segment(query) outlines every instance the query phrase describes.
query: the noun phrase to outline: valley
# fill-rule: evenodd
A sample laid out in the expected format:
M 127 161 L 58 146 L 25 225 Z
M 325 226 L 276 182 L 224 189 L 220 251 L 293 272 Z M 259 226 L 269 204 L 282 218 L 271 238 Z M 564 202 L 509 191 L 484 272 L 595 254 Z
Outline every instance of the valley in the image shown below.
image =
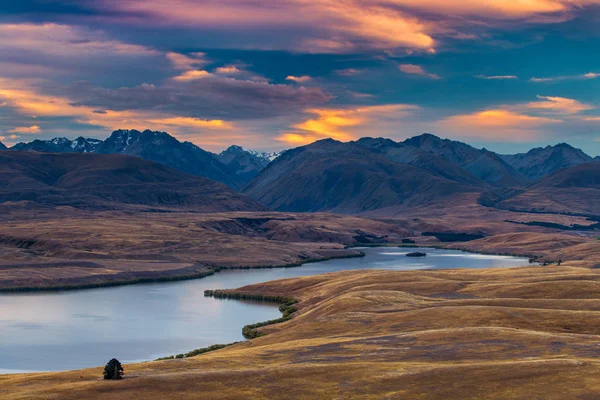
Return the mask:
M 310 399 L 328 394 L 346 398 L 421 397 L 434 399 L 451 398 L 482 398 L 517 399 L 523 396 L 549 399 L 592 398 L 600 391 L 595 377 L 598 373 L 598 271 L 564 265 L 513 269 L 424 271 L 350 271 L 269 282 L 240 288 L 237 292 L 286 296 L 298 299 L 298 310 L 290 321 L 261 329 L 267 336 L 190 358 L 125 365 L 126 379 L 108 384 L 99 378 L 101 368 L 65 372 L 0 376 L 0 389 L 6 399 L 21 399 L 29 396 L 66 399 L 95 398 L 139 399 L 156 396 L 167 398 L 192 398 L 202 393 L 213 398 L 229 399 L 294 397 Z
M 2 2 L 0 17 L 0 400 L 250 400 L 600 400 L 600 35 L 600 0 L 283 0 L 28 0 Z
M 264 158 L 235 145 L 194 171 L 178 140 L 161 133 L 118 131 L 105 141 L 68 144 L 63 152 L 44 148 L 1 150 L 0 156 L 0 277 L 0 296 L 19 310 L 20 299 L 29 298 L 29 310 L 69 301 L 72 319 L 62 315 L 66 327 L 87 316 L 90 328 L 104 329 L 103 317 L 132 331 L 108 344 L 97 343 L 86 357 L 78 357 L 68 343 L 34 347 L 34 353 L 10 351 L 4 371 L 33 369 L 37 352 L 50 354 L 61 345 L 75 371 L 0 375 L 2 398 L 103 398 L 194 397 L 200 390 L 214 398 L 281 398 L 284 394 L 297 398 L 314 398 L 328 392 L 344 398 L 479 398 L 517 398 L 543 385 L 542 398 L 598 392 L 591 377 L 596 373 L 596 284 L 600 264 L 599 197 L 600 164 L 563 145 L 508 157 L 426 134 L 400 142 L 369 138 L 347 143 L 327 139 Z M 242 341 L 240 326 L 278 317 L 274 305 L 202 298 L 204 289 L 229 289 L 250 296 L 275 296 L 299 300 L 289 321 L 259 328 L 257 338 L 193 357 L 155 362 L 138 362 L 223 342 L 208 334 L 196 340 L 206 323 L 226 326 L 217 336 L 227 342 Z M 103 383 L 96 365 L 110 351 L 125 361 L 126 378 L 115 385 Z M 156 310 L 152 318 L 137 321 L 153 328 L 125 324 L 114 310 L 120 303 L 134 312 L 139 298 Z M 26 328 L 43 321 L 22 321 L 8 313 L 16 338 L 34 337 Z M 363 265 L 362 252 L 403 256 L 393 268 L 380 258 Z M 246 315 L 232 322 L 216 311 L 221 301 L 232 314 Z M 469 265 L 521 266 L 517 268 L 468 269 Z M 98 301 L 109 307 L 86 311 L 84 306 Z M 441 254 L 446 270 L 437 270 L 435 254 Z M 405 257 L 413 246 L 424 257 Z M 408 270 L 409 262 L 426 266 L 424 270 Z M 106 290 L 117 303 L 99 299 Z M 162 149 L 163 159 L 146 149 Z M 212 181 L 217 170 L 227 175 Z M 559 376 L 577 384 L 565 386 Z M 178 336 L 166 328 L 177 325 Z M 185 313 L 168 311 L 169 304 Z M 73 336 L 73 345 L 86 340 Z M 502 260 L 501 264 L 486 264 L 489 260 Z M 165 308 L 164 321 L 157 311 Z

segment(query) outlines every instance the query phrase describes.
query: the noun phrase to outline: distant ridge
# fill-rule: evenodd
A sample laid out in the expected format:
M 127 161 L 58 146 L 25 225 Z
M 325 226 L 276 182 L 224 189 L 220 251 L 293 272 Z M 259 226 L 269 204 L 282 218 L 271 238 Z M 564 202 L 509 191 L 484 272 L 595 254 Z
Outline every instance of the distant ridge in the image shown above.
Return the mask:
M 256 176 L 272 161 L 278 157 L 281 153 L 260 153 L 255 151 L 244 149 L 243 147 L 236 145 L 232 145 L 217 156 L 220 161 L 232 168 L 235 172 L 244 182 L 248 182 Z
M 496 154 L 485 149 L 477 149 L 469 145 L 462 142 L 443 139 L 431 134 L 426 133 L 406 140 L 402 144 L 424 150 L 441 157 L 460 166 L 475 176 L 492 185 L 506 187 L 519 186 L 528 182 L 529 178 L 517 171 Z
M 261 153 L 244 149 L 239 146 L 233 146 L 219 155 L 206 151 L 190 142 L 182 142 L 165 132 L 146 130 L 142 131 L 134 130 L 116 130 L 105 140 L 80 137 L 74 140 L 59 137 L 49 140 L 37 140 L 27 143 L 18 143 L 9 150 L 44 152 L 49 153 L 89 153 L 112 154 L 125 154 L 158 162 L 184 172 L 222 182 L 233 188 L 238 189 L 254 177 L 271 161 L 277 157 L 280 153 Z M 0 150 L 6 150 L 5 146 L 0 144 Z
M 408 164 L 422 168 L 433 173 L 458 182 L 474 185 L 487 185 L 484 181 L 470 173 L 459 165 L 443 157 L 424 150 L 388 139 L 378 138 L 360 138 L 356 143 L 388 158 L 399 163 Z
M 77 153 L 93 153 L 102 142 L 101 140 L 88 138 L 80 137 L 72 141 L 64 137 L 62 138 L 56 138 L 49 140 L 37 140 L 27 143 L 19 143 L 12 147 L 11 150 L 47 152 L 64 153 L 68 152 Z
M 548 175 L 558 170 L 571 167 L 589 162 L 593 160 L 590 156 L 586 154 L 581 150 L 573 147 L 565 143 L 561 143 L 556 145 L 537 148 L 533 149 L 526 153 L 511 155 L 504 155 L 499 156 L 520 172 L 532 179 L 538 179 Z

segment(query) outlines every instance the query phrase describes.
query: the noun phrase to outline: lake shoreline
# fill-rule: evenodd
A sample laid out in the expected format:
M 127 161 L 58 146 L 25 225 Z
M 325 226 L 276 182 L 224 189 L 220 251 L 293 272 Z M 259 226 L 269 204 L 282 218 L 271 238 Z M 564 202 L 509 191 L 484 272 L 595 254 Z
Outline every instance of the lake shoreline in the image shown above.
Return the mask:
M 237 270 L 291 268 L 300 267 L 307 264 L 337 259 L 356 258 L 360 258 L 365 256 L 365 252 L 360 252 L 356 254 L 341 254 L 338 256 L 328 256 L 321 258 L 312 258 L 300 262 L 278 265 L 249 266 L 231 267 L 207 267 L 202 272 L 186 275 L 163 276 L 140 278 L 125 280 L 119 280 L 86 284 L 60 285 L 40 287 L 36 286 L 10 287 L 0 288 L 0 295 L 5 294 L 43 292 L 56 292 L 80 290 L 103 288 L 153 283 L 160 283 L 201 279 L 226 270 Z M 349 250 L 354 247 L 348 247 Z
M 284 303 L 284 309 L 278 309 L 284 314 L 279 318 L 270 317 L 269 313 L 265 314 L 246 313 L 246 319 L 241 322 L 239 327 L 234 323 L 230 324 L 238 333 L 241 328 L 242 337 L 249 339 L 263 335 L 262 330 L 257 328 L 282 322 L 289 319 L 295 308 L 291 298 L 282 298 L 253 293 L 247 293 L 239 292 L 240 288 L 250 285 L 256 285 L 281 280 L 287 280 L 302 277 L 309 277 L 346 270 L 358 274 L 370 269 L 375 270 L 382 270 L 403 271 L 395 268 L 435 269 L 449 269 L 492 268 L 498 269 L 523 266 L 527 266 L 527 259 L 523 258 L 514 261 L 509 259 L 489 257 L 484 257 L 482 261 L 469 255 L 462 251 L 442 249 L 427 252 L 432 255 L 437 254 L 450 257 L 432 257 L 433 264 L 424 265 L 404 257 L 405 249 L 412 249 L 416 246 L 403 247 L 397 246 L 367 246 L 370 247 L 359 254 L 354 247 L 355 252 L 351 255 L 347 254 L 343 257 L 328 257 L 328 260 L 305 262 L 297 266 L 306 266 L 306 268 L 298 272 L 292 270 L 275 272 L 267 271 L 276 269 L 285 270 L 285 267 L 275 267 L 263 268 L 262 274 L 257 271 L 249 271 L 249 268 L 231 268 L 220 269 L 219 273 L 224 270 L 231 269 L 231 273 L 223 274 L 221 278 L 217 278 L 218 273 L 212 272 L 216 280 L 212 280 L 202 283 L 178 286 L 179 284 L 167 284 L 170 292 L 177 298 L 193 295 L 196 291 L 204 289 L 204 296 L 242 300 L 247 299 Z M 228 339 L 230 343 L 238 340 L 239 334 L 228 334 L 223 336 L 207 337 L 201 338 L 198 342 L 188 341 L 186 346 L 175 347 L 176 352 L 172 351 L 173 347 L 168 341 L 168 335 L 161 341 L 167 340 L 163 346 L 159 341 L 141 352 L 131 355 L 127 351 L 114 353 L 125 359 L 125 361 L 135 359 L 138 364 L 175 354 L 172 358 L 180 358 L 188 354 L 217 350 L 219 346 L 209 344 L 214 343 L 228 343 L 223 339 Z M 150 286 L 132 289 L 136 299 L 145 299 L 159 307 L 171 307 L 170 302 L 164 303 L 162 299 L 163 286 L 154 287 Z M 73 300 L 69 302 L 72 304 L 85 304 L 85 299 L 103 298 L 103 293 L 95 293 L 82 290 L 80 294 L 75 295 L 74 299 L 79 299 L 83 301 Z M 10 363 L 6 366 L 14 367 L 13 371 L 28 370 L 29 364 L 22 365 Z M 368 256 L 374 257 L 364 261 L 356 260 L 351 262 L 337 261 L 334 260 L 344 258 L 362 258 Z M 194 317 L 194 321 L 204 321 L 204 313 L 200 312 Z M 82 310 L 77 312 L 71 311 L 72 315 L 76 318 L 86 315 L 81 312 L 87 312 Z M 66 365 L 65 371 L 73 371 L 78 369 L 78 363 L 70 367 Z M 218 307 L 205 304 L 203 309 L 220 309 L 225 303 Z M 121 291 L 117 291 L 108 297 L 125 298 L 120 295 Z M 40 293 L 39 302 L 48 303 L 44 296 Z M 316 262 L 324 264 L 308 268 L 307 265 Z M 95 358 L 87 357 L 94 363 L 89 365 L 95 365 Z M 61 303 L 66 300 L 59 293 Z M 183 351 L 181 347 L 195 350 Z M 194 308 L 198 308 L 199 304 L 196 300 Z M 126 301 L 125 304 L 133 304 L 135 303 Z M 238 273 L 233 270 L 245 270 Z M 77 292 L 72 289 L 65 292 Z M 172 303 L 178 306 L 184 303 Z M 149 303 L 143 302 L 146 308 Z M 10 295 L 4 297 L 10 300 Z M 159 312 L 155 317 L 161 317 Z M 172 318 L 170 312 L 168 319 Z M 146 353 L 152 355 L 145 357 Z M 27 309 L 32 309 L 30 304 Z M 452 257 L 459 257 L 458 260 Z M 494 261 L 484 261 L 488 259 Z M 119 304 L 124 303 L 119 300 Z M 103 316 L 100 312 L 98 316 Z M 236 315 L 228 313 L 226 315 Z M 184 329 L 188 328 L 182 325 Z

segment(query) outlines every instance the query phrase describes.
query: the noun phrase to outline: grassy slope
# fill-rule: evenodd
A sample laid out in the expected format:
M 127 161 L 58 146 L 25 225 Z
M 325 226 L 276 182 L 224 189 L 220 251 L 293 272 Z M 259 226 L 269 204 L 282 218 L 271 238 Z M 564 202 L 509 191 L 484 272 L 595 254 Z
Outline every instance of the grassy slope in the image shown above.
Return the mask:
M 395 225 L 354 217 L 325 214 L 254 213 L 133 213 L 111 212 L 98 213 L 69 210 L 62 213 L 31 216 L 21 213 L 0 216 L 0 290 L 18 287 L 41 287 L 94 285 L 143 279 L 169 279 L 203 274 L 211 267 L 249 267 L 290 265 L 312 260 L 360 253 L 354 250 L 343 250 L 344 245 L 356 243 L 355 236 L 374 237 L 387 237 L 380 239 L 396 241 L 409 234 L 407 230 Z
M 560 399 L 571 398 L 590 399 L 600 397 L 600 384 L 597 379 L 600 369 L 598 338 L 600 331 L 600 271 L 565 266 L 490 270 L 409 271 L 405 272 L 378 271 L 344 272 L 265 283 L 238 289 L 242 291 L 295 297 L 300 300 L 298 314 L 289 322 L 264 328 L 270 335 L 224 349 L 188 359 L 126 365 L 126 379 L 119 382 L 103 382 L 100 368 L 60 373 L 0 376 L 0 391 L 5 399 L 34 398 L 76 399 L 81 398 L 143 399 L 148 398 L 272 399 L 277 398 L 393 398 L 454 399 L 477 398 L 514 399 L 531 398 Z

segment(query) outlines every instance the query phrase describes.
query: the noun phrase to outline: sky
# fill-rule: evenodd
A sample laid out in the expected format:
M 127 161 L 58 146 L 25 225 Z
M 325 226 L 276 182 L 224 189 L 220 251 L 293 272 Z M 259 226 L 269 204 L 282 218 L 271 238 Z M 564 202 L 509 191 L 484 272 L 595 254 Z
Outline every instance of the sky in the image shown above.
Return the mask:
M 115 129 L 161 130 L 215 152 L 234 144 L 267 152 L 294 147 L 329 137 L 345 142 L 367 136 L 400 140 L 427 132 L 503 153 L 522 152 L 534 147 L 567 142 L 594 156 L 600 155 L 600 7 L 599 0 L 137 0 L 4 0 L 0 9 L 0 140 L 6 145 L 56 137 L 75 138 L 79 136 L 106 138 Z

